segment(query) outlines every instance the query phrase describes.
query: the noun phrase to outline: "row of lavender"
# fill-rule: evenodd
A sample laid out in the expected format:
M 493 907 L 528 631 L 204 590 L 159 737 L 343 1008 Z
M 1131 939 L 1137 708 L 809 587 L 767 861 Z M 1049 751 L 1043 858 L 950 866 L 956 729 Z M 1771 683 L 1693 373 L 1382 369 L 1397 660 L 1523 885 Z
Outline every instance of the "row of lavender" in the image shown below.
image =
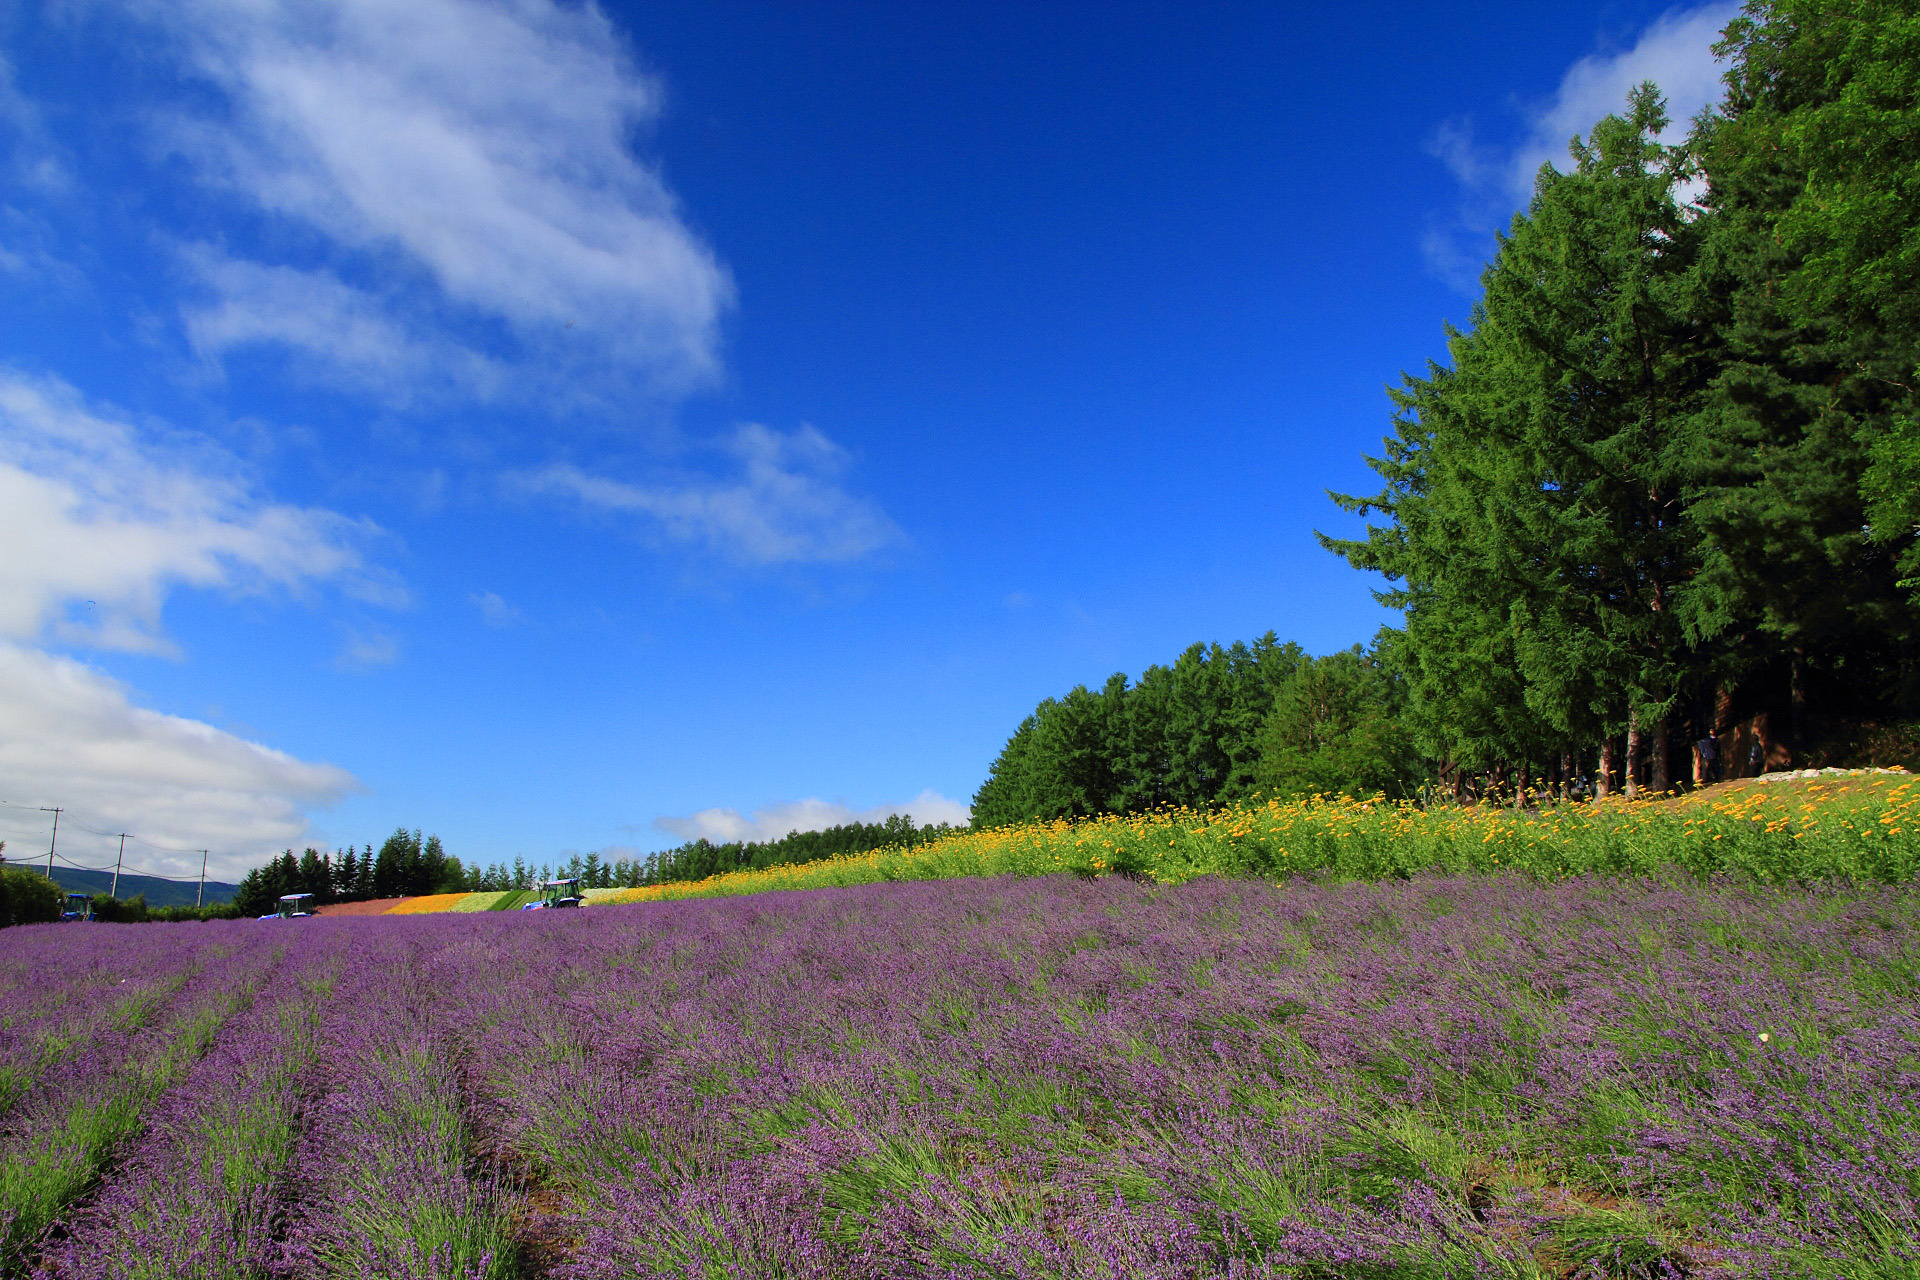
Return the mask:
M 1920 897 L 1903 888 L 1812 892 L 1636 883 L 1429 879 L 1371 886 L 960 880 L 566 913 L 109 929 L 33 928 L 0 962 L 0 1201 L 8 1273 L 78 1280 L 110 1276 L 703 1277 L 1026 1277 L 1722 1275 L 1900 1276 L 1920 1268 Z M 116 1118 L 84 1140 L 66 1118 L 105 1109 Z

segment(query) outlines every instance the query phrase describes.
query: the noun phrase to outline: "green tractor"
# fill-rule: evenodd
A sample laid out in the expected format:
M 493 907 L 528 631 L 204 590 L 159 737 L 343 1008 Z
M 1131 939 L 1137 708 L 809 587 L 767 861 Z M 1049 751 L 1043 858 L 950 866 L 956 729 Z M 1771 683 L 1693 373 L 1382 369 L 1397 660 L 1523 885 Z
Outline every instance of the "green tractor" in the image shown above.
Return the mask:
M 581 890 L 581 880 L 577 878 L 548 880 L 539 887 L 539 899 L 521 905 L 521 910 L 529 910 L 559 908 L 579 908 L 584 902 Z

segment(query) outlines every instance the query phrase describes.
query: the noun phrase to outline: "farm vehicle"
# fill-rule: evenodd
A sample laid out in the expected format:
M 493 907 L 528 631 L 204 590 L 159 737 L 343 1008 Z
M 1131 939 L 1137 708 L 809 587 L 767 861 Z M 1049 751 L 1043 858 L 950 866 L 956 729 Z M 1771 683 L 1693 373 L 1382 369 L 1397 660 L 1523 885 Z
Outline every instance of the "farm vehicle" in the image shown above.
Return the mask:
M 521 905 L 521 910 L 530 910 L 560 908 L 579 908 L 584 900 L 581 891 L 581 880 L 577 878 L 547 880 L 539 888 L 539 899 Z
M 314 895 L 310 893 L 285 894 L 278 898 L 275 911 L 256 918 L 263 920 L 307 918 L 313 916 Z

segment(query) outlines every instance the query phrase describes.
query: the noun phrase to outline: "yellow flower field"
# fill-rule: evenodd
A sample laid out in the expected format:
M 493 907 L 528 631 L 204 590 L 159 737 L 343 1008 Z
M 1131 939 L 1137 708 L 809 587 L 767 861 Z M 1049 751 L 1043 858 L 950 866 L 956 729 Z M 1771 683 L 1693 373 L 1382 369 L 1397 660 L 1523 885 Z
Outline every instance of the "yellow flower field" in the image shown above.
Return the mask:
M 797 865 L 729 873 L 696 882 L 585 891 L 586 906 L 909 880 L 991 875 L 1122 874 L 1173 884 L 1202 875 L 1324 875 L 1355 879 L 1397 878 L 1424 872 L 1460 873 L 1518 871 L 1549 880 L 1584 874 L 1644 874 L 1672 867 L 1700 876 L 1726 872 L 1774 884 L 1834 878 L 1902 882 L 1920 873 L 1920 781 L 1908 775 L 1880 774 L 1732 785 L 1691 794 L 1628 802 L 1544 804 L 1523 811 L 1496 805 L 1419 807 L 1413 803 L 1329 798 L 1268 802 L 1208 812 L 1172 808 L 1147 814 L 1029 823 L 985 831 L 962 831 L 938 841 Z M 429 895 L 400 902 L 388 914 L 487 910 L 502 894 Z
M 405 899 L 384 913 L 390 915 L 434 913 L 458 909 L 457 903 L 473 895 L 462 893 L 427 895 Z
M 1547 878 L 1594 873 L 1636 874 L 1674 866 L 1701 876 L 1726 871 L 1773 883 L 1814 879 L 1907 880 L 1920 868 L 1920 784 L 1902 774 L 1716 789 L 1688 797 L 1548 805 L 1521 811 L 1495 806 L 1435 806 L 1329 798 L 1259 804 L 1210 812 L 1175 809 L 1139 815 L 1034 823 L 956 835 L 911 849 L 894 848 L 795 866 L 723 874 L 703 881 L 597 892 L 588 905 L 970 875 L 1129 874 L 1169 884 L 1208 874 L 1286 875 L 1316 873 L 1359 879 L 1391 878 L 1431 871 L 1454 873 L 1516 870 Z

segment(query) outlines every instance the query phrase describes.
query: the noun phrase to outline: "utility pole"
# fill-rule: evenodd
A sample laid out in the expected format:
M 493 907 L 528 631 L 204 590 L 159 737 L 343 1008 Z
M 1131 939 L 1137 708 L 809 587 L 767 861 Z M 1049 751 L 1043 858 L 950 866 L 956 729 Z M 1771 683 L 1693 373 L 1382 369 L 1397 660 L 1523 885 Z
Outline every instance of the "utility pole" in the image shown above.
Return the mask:
M 116 861 L 116 866 L 109 896 L 117 900 L 117 889 L 124 857 L 124 845 L 127 838 L 127 833 L 119 833 L 119 849 Z
M 47 875 L 51 881 L 54 876 L 54 863 L 55 849 L 57 845 L 57 834 L 58 820 L 62 811 L 59 807 L 47 808 L 42 806 L 41 811 L 54 813 L 52 835 L 50 842 Z
M 196 910 L 202 906 L 206 876 L 206 866 L 208 850 L 202 849 L 203 861 L 199 884 L 196 894 Z

